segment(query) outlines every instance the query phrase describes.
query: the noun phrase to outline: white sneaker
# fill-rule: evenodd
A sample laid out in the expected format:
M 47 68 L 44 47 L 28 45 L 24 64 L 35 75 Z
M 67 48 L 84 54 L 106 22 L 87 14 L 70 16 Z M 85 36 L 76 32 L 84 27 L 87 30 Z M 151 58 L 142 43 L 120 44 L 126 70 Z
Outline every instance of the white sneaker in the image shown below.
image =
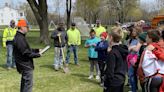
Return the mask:
M 87 78 L 89 79 L 93 79 L 93 75 L 91 75 Z
M 54 66 L 54 68 L 57 72 L 59 69 L 59 67 L 58 66 Z
M 96 80 L 100 80 L 100 76 L 98 74 L 96 77 Z

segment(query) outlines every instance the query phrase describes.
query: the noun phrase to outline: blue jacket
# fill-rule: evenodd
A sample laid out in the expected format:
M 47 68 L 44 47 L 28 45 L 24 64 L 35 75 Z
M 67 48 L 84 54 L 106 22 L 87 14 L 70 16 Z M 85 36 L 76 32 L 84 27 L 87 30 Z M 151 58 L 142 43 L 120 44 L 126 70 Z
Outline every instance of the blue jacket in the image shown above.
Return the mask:
M 88 52 L 88 57 L 93 58 L 98 58 L 98 55 L 96 51 L 95 50 L 95 46 L 91 46 L 94 44 L 97 44 L 100 40 L 100 39 L 96 37 L 92 39 L 91 38 L 87 39 L 85 43 L 85 47 L 87 45 L 89 45 Z
M 96 47 L 95 50 L 96 51 L 98 52 L 98 60 L 101 61 L 105 61 L 107 56 L 108 42 L 109 41 L 100 41 L 100 43 L 99 41 Z

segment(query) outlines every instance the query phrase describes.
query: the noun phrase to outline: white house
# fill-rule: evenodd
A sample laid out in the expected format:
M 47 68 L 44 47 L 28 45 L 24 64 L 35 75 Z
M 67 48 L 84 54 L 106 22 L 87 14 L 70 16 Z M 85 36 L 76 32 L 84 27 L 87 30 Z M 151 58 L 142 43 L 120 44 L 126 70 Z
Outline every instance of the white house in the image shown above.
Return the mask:
M 17 21 L 21 18 L 25 18 L 24 12 L 22 11 L 20 11 L 17 9 L 12 8 L 9 4 L 6 3 L 4 7 L 0 8 L 0 25 L 9 25 L 11 20 L 15 20 L 17 24 Z

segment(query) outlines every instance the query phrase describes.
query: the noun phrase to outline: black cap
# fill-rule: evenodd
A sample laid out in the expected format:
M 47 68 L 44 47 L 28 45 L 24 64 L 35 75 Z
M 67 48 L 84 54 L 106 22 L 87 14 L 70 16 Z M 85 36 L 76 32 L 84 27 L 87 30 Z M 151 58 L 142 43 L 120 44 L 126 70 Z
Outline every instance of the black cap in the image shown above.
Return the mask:
M 72 23 L 71 26 L 76 26 L 76 24 L 74 23 Z

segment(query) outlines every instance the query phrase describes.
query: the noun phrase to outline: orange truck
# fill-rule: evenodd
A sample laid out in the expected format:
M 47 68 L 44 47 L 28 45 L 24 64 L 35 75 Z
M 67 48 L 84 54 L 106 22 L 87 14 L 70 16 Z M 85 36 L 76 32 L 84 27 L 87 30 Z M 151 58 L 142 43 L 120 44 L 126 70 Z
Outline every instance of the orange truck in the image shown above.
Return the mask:
M 155 29 L 156 28 L 161 25 L 164 24 L 164 15 L 159 15 L 153 18 L 151 28 Z

